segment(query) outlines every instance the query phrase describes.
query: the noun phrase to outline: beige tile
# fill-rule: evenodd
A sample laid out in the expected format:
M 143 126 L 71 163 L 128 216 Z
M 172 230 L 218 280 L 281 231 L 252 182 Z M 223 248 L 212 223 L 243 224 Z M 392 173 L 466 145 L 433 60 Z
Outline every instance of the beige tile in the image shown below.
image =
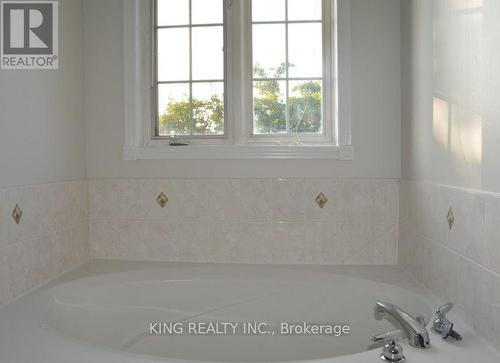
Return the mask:
M 150 239 L 148 238 L 149 234 L 150 222 L 143 220 L 122 220 L 118 222 L 119 245 L 117 257 L 124 259 L 139 260 L 145 260 L 149 258 L 148 246 Z
M 341 253 L 344 243 L 341 232 L 341 225 L 336 223 L 322 222 L 318 224 L 318 237 L 319 241 L 322 245 L 323 253 L 321 262 L 325 264 L 339 264 L 342 262 L 342 258 L 343 254 Z
M 412 208 L 411 201 L 412 187 L 412 183 L 403 179 L 400 183 L 399 200 L 399 218 L 400 222 L 406 223 L 410 221 L 410 212 Z
M 273 240 L 280 245 L 280 254 L 275 261 L 279 263 L 304 264 L 310 257 L 310 252 L 315 246 L 315 241 L 306 241 L 306 232 L 305 223 L 278 223 L 273 225 Z
M 56 252 L 54 249 L 53 240 L 53 233 L 45 233 L 31 240 L 31 246 L 33 259 L 31 271 L 31 279 L 35 287 L 55 277 L 56 273 L 54 256 Z
M 363 258 L 363 262 L 384 263 L 395 263 L 397 259 L 397 237 L 398 183 L 390 181 L 318 179 L 314 180 L 296 179 L 208 179 L 89 181 L 90 215 L 100 216 L 111 215 L 96 223 L 92 222 L 90 236 L 93 255 L 102 257 L 144 259 L 164 259 L 206 261 L 277 263 L 331 263 L 338 261 L 350 262 L 349 249 L 360 241 L 353 242 L 356 238 L 356 230 L 347 239 L 352 242 L 343 242 L 336 237 L 334 253 L 330 245 L 325 248 L 324 238 L 329 238 L 320 229 L 338 221 L 357 223 L 364 232 L 362 242 L 368 251 Z M 114 214 L 105 210 L 102 201 L 95 202 L 97 198 L 93 193 L 104 195 L 104 200 L 120 205 L 121 214 Z M 167 207 L 162 209 L 150 202 L 162 190 L 170 198 Z M 316 205 L 315 198 L 321 191 L 330 199 L 323 210 Z M 156 221 L 169 221 L 169 231 L 157 224 L 154 231 L 145 224 Z M 391 232 L 377 232 L 377 225 L 384 230 L 391 224 Z M 105 224 L 105 220 L 117 219 L 112 227 Z M 371 242 L 368 235 L 376 235 L 375 239 Z M 118 182 L 118 193 L 115 186 Z M 110 236 L 118 234 L 118 238 Z
M 90 219 L 115 219 L 120 218 L 121 214 L 120 203 L 120 181 L 116 180 L 91 180 L 88 182 L 89 194 L 89 211 Z
M 209 237 L 211 222 L 206 222 L 196 221 L 194 222 L 185 222 L 172 225 L 172 232 L 173 239 L 179 248 L 181 261 L 198 262 L 213 262 L 214 260 L 212 252 L 212 246 Z
M 456 301 L 456 307 L 462 310 L 462 315 L 466 321 L 476 330 L 480 330 L 480 313 L 482 301 L 482 290 L 484 282 L 483 278 L 483 269 L 476 263 L 459 256 L 457 265 L 451 267 L 457 269 L 450 273 L 448 284 L 456 285 L 455 297 L 451 296 L 448 298 L 452 301 Z
M 307 181 L 300 179 L 274 179 L 272 182 L 272 193 L 271 197 L 272 209 L 272 220 L 275 222 L 302 222 L 306 220 L 306 205 L 308 202 L 307 195 Z
M 440 186 L 428 184 L 418 184 L 416 187 L 416 197 L 415 216 L 418 230 L 418 234 L 435 242 L 447 245 L 449 240 L 449 230 L 446 217 L 450 207 L 449 196 L 446 189 Z
M 272 201 L 272 182 L 268 179 L 241 179 L 238 186 L 239 190 L 238 193 L 239 195 L 236 202 L 240 204 L 241 222 L 270 221 L 272 217 L 272 212 L 273 208 Z
M 160 179 L 128 179 L 126 180 L 120 180 L 119 202 L 121 213 L 119 217 L 123 219 L 160 219 L 165 220 L 169 218 L 176 218 L 177 205 L 182 199 L 176 194 L 172 185 L 168 180 Z M 157 198 L 162 192 L 167 196 L 168 200 L 166 205 L 163 209 L 157 202 Z
M 90 232 L 89 236 L 91 256 L 98 259 L 112 259 L 117 258 L 121 255 L 119 247 L 119 226 L 117 221 L 109 220 L 91 220 L 89 228 Z
M 494 196 L 485 196 L 485 232 L 484 236 L 485 240 L 485 248 L 487 252 L 488 259 L 487 264 L 488 267 L 500 274 L 500 197 Z
M 14 299 L 29 291 L 33 286 L 31 278 L 32 259 L 32 255 L 30 243 L 25 241 L 6 247 L 5 250 L 5 255 L 7 270 L 9 293 L 9 298 Z
M 180 248 L 183 247 L 176 243 L 176 239 L 172 237 L 175 230 L 174 224 L 172 222 L 168 223 L 161 221 L 150 221 L 148 229 L 148 237 L 149 235 L 147 250 L 148 259 L 151 260 L 172 261 L 176 261 L 180 260 Z
M 89 230 L 88 221 L 80 224 L 76 225 L 70 229 L 70 247 L 69 256 L 70 263 L 68 267 L 69 269 L 73 269 L 89 261 L 90 257 L 89 242 Z
M 1 226 L 0 249 L 2 253 L 0 259 L 3 278 L 0 282 L 1 298 L 4 303 L 23 295 L 31 289 L 89 260 L 88 216 L 87 183 L 83 181 L 68 182 L 8 188 L 0 189 L 0 220 Z M 23 217 L 20 224 L 16 225 L 11 216 L 15 204 L 19 205 L 23 212 Z
M 482 194 L 465 191 L 457 189 L 448 189 L 450 205 L 453 209 L 455 220 L 453 227 L 450 232 L 449 247 L 464 256 L 468 257 L 481 264 L 486 265 L 489 258 L 485 242 L 485 199 Z
M 270 223 L 264 223 L 260 224 L 254 224 L 252 231 L 255 239 L 256 257 L 256 263 L 280 263 L 282 260 L 282 245 L 281 241 L 274 238 L 274 234 L 275 226 Z
M 340 183 L 340 191 L 338 205 L 339 222 L 352 223 L 356 223 L 361 222 L 365 223 L 373 220 L 374 204 L 374 187 L 370 181 L 354 180 L 342 180 Z
M 11 298 L 9 291 L 8 268 L 6 258 L 6 252 L 7 248 L 0 248 L 0 306 L 1 306 L 9 302 Z
M 500 349 L 500 275 L 491 272 L 487 270 L 483 269 L 482 272 L 481 286 L 482 288 L 480 309 L 476 317 L 479 323 L 479 332 L 498 349 Z
M 398 259 L 398 263 L 404 267 L 409 272 L 418 280 L 422 280 L 422 263 L 423 245 L 422 238 L 416 235 L 416 228 L 414 224 L 410 222 L 400 223 L 399 230 Z
M 1 188 L 0 189 L 0 249 L 1 249 L 7 245 L 7 227 L 8 219 L 6 219 L 7 211 L 7 204 L 6 199 L 4 195 L 5 193 L 5 189 Z
M 259 238 L 259 234 L 260 226 L 259 222 L 253 222 L 249 223 L 243 223 L 237 226 L 237 236 L 233 237 L 236 241 L 238 248 L 238 254 L 237 258 L 242 262 L 249 263 L 254 263 L 261 262 L 257 260 L 257 247 L 258 242 L 255 238 Z
M 255 262 L 255 254 L 253 255 L 253 259 L 242 250 L 243 244 L 239 241 L 243 240 L 244 229 L 240 223 L 221 222 L 223 223 L 213 223 L 209 225 L 210 230 L 209 233 L 209 242 L 213 256 L 214 262 Z M 247 234 L 250 230 L 246 230 Z
M 370 263 L 377 264 L 395 264 L 397 259 L 397 228 L 396 224 L 375 224 L 355 223 L 353 224 L 341 224 L 339 228 L 339 237 L 337 247 L 337 262 L 344 264 L 366 264 Z

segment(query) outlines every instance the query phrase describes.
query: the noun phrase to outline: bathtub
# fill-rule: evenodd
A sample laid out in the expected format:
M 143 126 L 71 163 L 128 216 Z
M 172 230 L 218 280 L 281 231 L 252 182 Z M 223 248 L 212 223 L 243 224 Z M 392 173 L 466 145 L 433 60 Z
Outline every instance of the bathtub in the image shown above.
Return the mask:
M 362 268 L 327 268 L 214 265 L 125 263 L 97 263 L 74 273 L 0 310 L 0 362 L 192 362 L 289 362 L 293 361 L 356 362 L 377 362 L 380 347 L 370 345 L 370 336 L 395 328 L 389 322 L 374 320 L 373 307 L 377 300 L 389 301 L 429 321 L 432 316 L 432 301 L 408 280 L 398 267 L 370 267 Z M 408 361 L 434 361 L 443 354 L 457 362 L 463 357 L 458 348 L 431 335 L 433 348 L 423 351 L 404 345 Z M 349 327 L 343 334 L 307 331 L 306 327 Z M 462 330 L 466 344 L 473 340 L 485 344 L 476 337 Z M 248 327 L 262 327 L 260 331 L 244 331 Z M 17 334 L 24 337 L 23 344 L 15 340 Z M 168 331 L 175 325 L 178 331 Z M 238 328 L 221 329 L 230 325 Z

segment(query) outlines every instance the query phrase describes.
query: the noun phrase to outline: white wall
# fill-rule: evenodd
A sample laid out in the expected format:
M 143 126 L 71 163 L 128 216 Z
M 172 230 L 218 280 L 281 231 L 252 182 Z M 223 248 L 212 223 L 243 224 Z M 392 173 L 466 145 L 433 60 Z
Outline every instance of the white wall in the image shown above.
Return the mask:
M 498 349 L 500 345 L 500 246 L 499 242 L 500 228 L 500 119 L 500 26 L 500 2 L 496 0 L 404 0 L 402 4 L 402 133 L 402 162 L 403 178 L 400 196 L 399 263 L 444 301 L 453 301 L 456 309 L 468 323 Z M 454 215 L 454 225 L 450 228 L 446 216 L 451 207 Z
M 123 161 L 122 153 L 123 137 L 123 81 L 122 0 L 85 0 L 83 4 L 84 10 L 84 37 L 85 95 L 84 110 L 87 132 L 87 170 L 89 178 L 166 177 L 186 178 L 196 177 L 345 177 L 400 178 L 400 170 L 400 13 L 399 0 L 352 0 L 352 59 L 353 136 L 355 151 L 355 160 L 351 162 L 323 161 Z
M 87 183 L 85 179 L 85 150 L 83 112 L 82 0 L 59 0 L 60 48 L 59 70 L 13 71 L 0 70 L 0 306 L 14 300 L 54 278 L 86 262 L 89 258 L 87 198 Z M 17 204 L 24 213 L 19 225 L 14 222 L 11 213 Z
M 402 127 L 403 177 L 408 179 L 433 182 L 494 192 L 500 192 L 500 104 L 499 100 L 500 90 L 500 22 L 500 2 L 496 0 L 417 0 L 402 2 L 403 46 L 403 123 Z
M 60 5 L 60 69 L 55 71 L 49 70 L 26 71 L 18 70 L 0 70 L 0 186 L 22 185 L 81 179 L 85 177 L 85 155 L 84 126 L 82 114 L 83 85 L 81 0 L 61 0 Z

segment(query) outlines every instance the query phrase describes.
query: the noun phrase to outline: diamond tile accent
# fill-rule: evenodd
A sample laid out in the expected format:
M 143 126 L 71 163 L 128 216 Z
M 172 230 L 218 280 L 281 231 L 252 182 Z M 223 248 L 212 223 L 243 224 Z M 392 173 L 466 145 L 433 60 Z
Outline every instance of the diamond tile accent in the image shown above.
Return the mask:
M 324 208 L 328 201 L 328 200 L 324 194 L 322 193 L 320 193 L 315 200 L 317 204 L 320 208 Z
M 168 201 L 168 199 L 166 195 L 162 192 L 156 199 L 161 208 L 164 208 L 166 205 Z
M 448 212 L 447 217 L 447 218 L 449 229 L 451 230 L 453 227 L 455 220 L 454 214 L 452 209 L 451 206 Z
M 23 213 L 19 206 L 18 207 L 17 203 L 12 213 L 12 216 L 16 224 L 19 225 L 21 221 L 23 214 Z

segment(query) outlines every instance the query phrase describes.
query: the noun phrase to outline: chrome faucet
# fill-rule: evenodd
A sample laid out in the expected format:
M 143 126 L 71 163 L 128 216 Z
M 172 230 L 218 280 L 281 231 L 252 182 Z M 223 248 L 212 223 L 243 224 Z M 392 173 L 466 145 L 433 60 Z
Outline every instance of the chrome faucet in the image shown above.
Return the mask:
M 421 348 L 430 348 L 431 345 L 428 333 L 423 318 L 415 318 L 397 306 L 391 303 L 379 301 L 377 302 L 374 310 L 376 319 L 380 320 L 384 317 L 401 328 L 408 339 L 409 344 L 414 347 Z

